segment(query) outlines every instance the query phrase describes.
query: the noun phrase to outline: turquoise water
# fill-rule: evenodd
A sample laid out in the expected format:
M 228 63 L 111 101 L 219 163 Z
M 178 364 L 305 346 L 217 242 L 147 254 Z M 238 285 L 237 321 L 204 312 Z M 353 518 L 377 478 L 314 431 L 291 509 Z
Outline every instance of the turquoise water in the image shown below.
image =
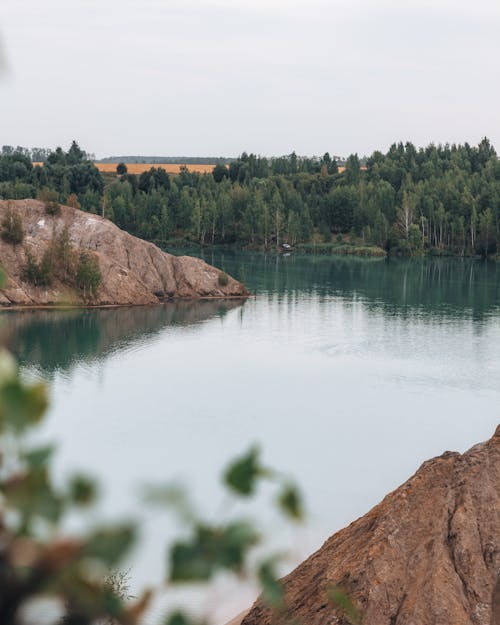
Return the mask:
M 156 307 L 64 312 L 2 312 L 4 338 L 28 374 L 50 379 L 53 402 L 43 436 L 58 441 L 57 476 L 79 467 L 100 477 L 104 498 L 97 515 L 111 517 L 125 513 L 143 518 L 143 549 L 131 559 L 134 588 L 159 579 L 163 568 L 162 546 L 173 525 L 155 513 L 144 512 L 139 496 L 140 484 L 180 479 L 188 484 L 202 509 L 214 515 L 224 500 L 216 481 L 225 462 L 255 442 L 261 445 L 265 461 L 295 477 L 305 492 L 310 521 L 301 532 L 293 534 L 294 561 L 303 557 L 335 530 L 359 516 L 413 473 L 425 459 L 449 449 L 462 450 L 490 436 L 500 419 L 500 270 L 498 264 L 453 260 L 391 261 L 330 257 L 278 256 L 218 251 L 204 257 L 246 283 L 255 295 L 244 303 L 219 301 L 171 303 Z M 255 513 L 271 535 L 281 533 L 281 526 L 269 511 L 269 492 L 257 500 Z

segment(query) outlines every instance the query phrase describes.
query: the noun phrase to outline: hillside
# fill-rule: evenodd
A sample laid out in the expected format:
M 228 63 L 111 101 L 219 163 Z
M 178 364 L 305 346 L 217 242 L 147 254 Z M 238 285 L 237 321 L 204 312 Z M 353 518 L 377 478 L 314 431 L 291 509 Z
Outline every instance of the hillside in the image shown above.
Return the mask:
M 416 474 L 364 516 L 333 536 L 314 554 L 284 580 L 287 607 L 283 620 L 275 618 L 259 601 L 242 621 L 242 625 L 270 625 L 274 623 L 301 623 L 309 625 L 346 625 L 358 622 L 368 625 L 500 625 L 500 426 L 488 442 L 474 446 L 464 454 L 448 452 L 423 464 Z M 361 620 L 349 619 L 329 602 L 328 593 L 335 586 L 340 586 L 359 608 Z
M 0 305 L 22 305 L 26 306 L 71 304 L 76 305 L 137 305 L 154 304 L 166 298 L 209 298 L 242 297 L 248 295 L 245 287 L 219 270 L 198 259 L 185 256 L 178 257 L 165 253 L 153 244 L 137 238 L 121 230 L 111 222 L 96 215 L 62 205 L 59 215 L 47 215 L 44 203 L 34 200 L 19 200 L 15 201 L 0 201 L 0 224 L 9 210 L 21 216 L 24 238 L 21 243 L 13 244 L 0 237 L 0 262 L 8 278 L 7 284 L 0 291 Z M 90 296 L 70 280 L 61 277 L 61 272 L 55 272 L 49 284 L 35 284 L 26 278 L 29 255 L 39 267 L 46 252 L 65 230 L 67 234 L 72 258 L 78 259 L 83 254 L 98 264 L 101 280 L 96 292 Z

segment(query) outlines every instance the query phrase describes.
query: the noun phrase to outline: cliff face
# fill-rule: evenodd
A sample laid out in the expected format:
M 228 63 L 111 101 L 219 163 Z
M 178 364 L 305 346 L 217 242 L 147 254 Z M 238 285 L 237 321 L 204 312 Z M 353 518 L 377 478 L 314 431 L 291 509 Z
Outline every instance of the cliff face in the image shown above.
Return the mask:
M 83 303 L 82 296 L 78 291 L 56 281 L 48 287 L 36 287 L 23 279 L 23 270 L 27 263 L 26 253 L 27 249 L 38 261 L 55 236 L 67 226 L 72 246 L 77 253 L 91 252 L 98 261 L 102 279 L 97 293 L 91 303 L 95 305 L 153 304 L 165 298 L 242 297 L 248 295 L 244 286 L 230 277 L 218 279 L 222 272 L 199 259 L 184 256 L 178 257 L 163 252 L 153 244 L 139 239 L 123 231 L 106 219 L 62 205 L 60 214 L 56 216 L 47 215 L 43 203 L 33 200 L 0 201 L 0 222 L 9 205 L 22 216 L 25 237 L 21 244 L 13 245 L 0 239 L 0 262 L 9 277 L 5 288 L 0 290 L 0 305 L 48 305 L 66 303 Z
M 485 443 L 477 445 L 464 454 L 448 452 L 423 464 L 417 473 L 367 514 L 330 538 L 323 547 L 285 578 L 287 610 L 283 619 L 276 620 L 258 601 L 243 620 L 243 625 L 266 625 L 277 622 L 322 625 L 347 624 L 351 622 L 329 602 L 327 592 L 333 586 L 339 586 L 347 593 L 359 610 L 363 625 L 500 625 L 500 425 L 493 438 Z

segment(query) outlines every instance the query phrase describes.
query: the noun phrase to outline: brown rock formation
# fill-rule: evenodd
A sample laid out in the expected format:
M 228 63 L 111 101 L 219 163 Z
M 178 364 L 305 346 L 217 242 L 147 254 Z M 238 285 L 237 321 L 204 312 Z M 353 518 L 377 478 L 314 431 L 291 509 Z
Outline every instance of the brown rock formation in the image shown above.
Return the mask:
M 244 297 L 248 294 L 244 286 L 230 277 L 220 280 L 221 271 L 196 258 L 184 256 L 178 257 L 165 253 L 153 244 L 137 238 L 123 231 L 106 219 L 65 206 L 61 206 L 61 213 L 56 216 L 46 214 L 44 203 L 34 200 L 19 200 L 15 201 L 0 201 L 0 222 L 9 204 L 22 215 L 25 237 L 21 244 L 13 245 L 0 239 L 0 262 L 8 276 L 8 283 L 0 292 L 0 305 L 51 305 L 64 303 L 83 304 L 82 295 L 78 290 L 56 281 L 49 287 L 36 287 L 24 280 L 22 276 L 26 261 L 26 250 L 30 251 L 36 259 L 40 259 L 56 233 L 67 227 L 72 245 L 77 252 L 91 252 L 98 260 L 102 278 L 98 292 L 91 303 L 95 305 L 135 305 L 154 304 L 165 298 L 203 298 Z
M 351 622 L 328 600 L 328 589 L 339 585 L 358 607 L 363 625 L 500 625 L 500 425 L 493 438 L 472 448 L 464 454 L 448 452 L 423 464 L 416 474 L 363 517 L 333 536 L 314 554 L 284 579 L 288 611 L 278 620 L 258 601 L 243 620 L 243 625 L 266 625 L 279 622 L 306 625 L 343 625 Z

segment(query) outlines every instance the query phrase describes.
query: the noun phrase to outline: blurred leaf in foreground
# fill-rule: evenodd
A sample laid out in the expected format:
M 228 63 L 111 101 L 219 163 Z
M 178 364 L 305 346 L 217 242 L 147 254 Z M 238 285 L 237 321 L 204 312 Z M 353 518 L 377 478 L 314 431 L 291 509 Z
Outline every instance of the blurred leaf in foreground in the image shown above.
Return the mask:
M 54 447 L 51 445 L 38 448 L 29 451 L 24 454 L 24 459 L 28 465 L 29 469 L 36 470 L 40 469 L 48 464 L 54 452 Z
M 27 428 L 40 422 L 48 406 L 48 398 L 45 385 L 41 384 L 37 384 L 29 386 L 23 384 L 19 378 L 8 379 L 0 387 L 0 431 L 7 429 L 17 432 L 22 432 Z
M 284 590 L 276 572 L 276 558 L 272 558 L 262 563 L 258 570 L 258 579 L 262 588 L 262 599 L 267 605 L 275 610 L 280 611 L 284 608 Z
M 210 527 L 202 524 L 195 528 L 195 533 L 191 540 L 175 543 L 172 547 L 170 553 L 170 579 L 175 582 L 198 581 L 208 580 L 217 572 L 224 569 L 239 573 L 242 569 L 246 555 L 250 548 L 256 544 L 259 538 L 253 526 L 243 521 L 235 521 L 224 527 Z
M 295 521 L 301 521 L 304 517 L 304 513 L 302 501 L 299 491 L 295 485 L 290 483 L 285 484 L 278 496 L 278 504 L 281 510 L 290 518 Z
M 132 524 L 122 524 L 124 525 L 107 528 L 100 528 L 90 535 L 84 548 L 83 555 L 87 557 L 98 559 L 110 566 L 115 566 L 126 554 L 135 542 L 136 534 L 136 527 Z
M 178 611 L 173 613 L 166 618 L 163 625 L 205 625 L 205 622 L 203 621 L 194 620 L 182 612 Z
M 97 486 L 93 479 L 81 474 L 76 474 L 70 479 L 68 487 L 69 487 L 69 494 L 68 492 L 69 499 L 73 504 L 81 506 L 87 506 L 93 503 L 97 495 Z
M 174 510 L 182 521 L 189 523 L 194 523 L 196 519 L 196 514 L 193 506 L 184 488 L 177 484 L 173 483 L 159 486 L 147 486 L 144 490 L 143 498 L 147 504 L 166 507 Z
M 256 447 L 252 447 L 247 454 L 237 459 L 230 464 L 224 475 L 224 481 L 229 488 L 241 495 L 246 496 L 252 495 L 255 491 L 257 479 L 262 476 L 267 474 L 266 470 L 259 464 L 260 451 Z

